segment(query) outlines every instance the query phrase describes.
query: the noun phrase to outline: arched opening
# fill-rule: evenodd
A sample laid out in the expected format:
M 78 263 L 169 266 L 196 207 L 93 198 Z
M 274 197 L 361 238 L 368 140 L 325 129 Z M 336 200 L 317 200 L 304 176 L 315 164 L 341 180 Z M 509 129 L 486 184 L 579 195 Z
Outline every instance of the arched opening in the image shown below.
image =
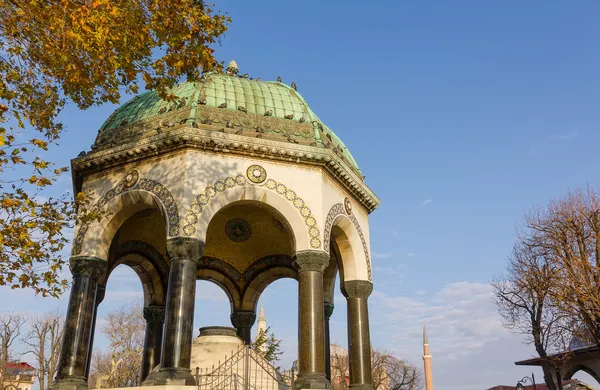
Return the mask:
M 197 280 L 196 285 L 196 301 L 194 312 L 194 340 L 199 334 L 199 329 L 203 327 L 214 326 L 224 326 L 231 327 L 230 314 L 230 298 L 225 288 L 214 282 L 207 280 Z
M 259 318 L 261 307 L 263 307 L 265 316 L 266 323 L 262 325 L 258 319 L 252 330 L 252 341 L 256 341 L 260 327 L 265 326 L 274 337 L 280 341 L 280 349 L 283 353 L 272 363 L 275 367 L 279 367 L 280 371 L 285 374 L 291 369 L 292 365 L 297 358 L 298 344 L 298 311 L 297 302 L 298 284 L 296 280 L 288 277 L 284 277 L 273 281 L 265 287 L 257 300 L 257 318 Z
M 580 380 L 588 385 L 592 386 L 592 387 L 597 389 L 600 384 L 600 376 L 590 368 L 584 365 L 575 365 L 565 376 L 565 380 L 571 379 L 575 379 Z

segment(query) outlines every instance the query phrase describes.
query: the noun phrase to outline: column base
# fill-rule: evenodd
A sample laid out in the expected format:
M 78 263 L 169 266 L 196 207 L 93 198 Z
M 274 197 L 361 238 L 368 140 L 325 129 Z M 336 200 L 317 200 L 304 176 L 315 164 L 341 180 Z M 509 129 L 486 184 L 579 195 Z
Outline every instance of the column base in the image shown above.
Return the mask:
M 59 379 L 54 381 L 49 388 L 51 390 L 88 390 L 88 385 L 85 377 L 71 377 L 69 378 Z
M 325 375 L 320 373 L 300 373 L 294 382 L 294 386 L 295 390 L 304 389 L 330 389 L 331 386 Z
M 373 385 L 365 384 L 358 384 L 352 385 L 353 384 L 349 385 L 349 388 L 353 390 L 374 390 L 374 389 Z
M 196 386 L 196 381 L 190 369 L 180 368 L 162 368 L 157 371 L 151 372 L 141 386 L 156 386 L 167 385 L 190 386 Z

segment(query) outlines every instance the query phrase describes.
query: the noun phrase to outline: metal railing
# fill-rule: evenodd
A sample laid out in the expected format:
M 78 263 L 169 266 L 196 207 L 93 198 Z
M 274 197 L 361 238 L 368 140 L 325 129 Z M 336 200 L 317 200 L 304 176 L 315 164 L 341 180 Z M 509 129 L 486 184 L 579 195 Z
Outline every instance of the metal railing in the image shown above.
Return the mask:
M 262 355 L 247 345 L 245 346 L 240 346 L 237 351 L 232 351 L 230 356 L 225 356 L 223 363 L 219 361 L 216 367 L 215 366 L 203 368 L 196 367 L 196 381 L 198 390 L 288 390 L 289 386 L 285 383 L 284 379 L 277 369 L 264 359 Z

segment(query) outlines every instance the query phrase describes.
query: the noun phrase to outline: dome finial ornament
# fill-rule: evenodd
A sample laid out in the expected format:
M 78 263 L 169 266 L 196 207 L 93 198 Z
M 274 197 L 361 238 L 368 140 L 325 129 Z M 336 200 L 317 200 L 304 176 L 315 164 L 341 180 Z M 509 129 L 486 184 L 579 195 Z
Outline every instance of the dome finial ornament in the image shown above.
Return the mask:
M 227 68 L 226 69 L 226 74 L 230 76 L 233 76 L 237 75 L 239 71 L 237 63 L 233 60 L 232 59 L 229 63 Z

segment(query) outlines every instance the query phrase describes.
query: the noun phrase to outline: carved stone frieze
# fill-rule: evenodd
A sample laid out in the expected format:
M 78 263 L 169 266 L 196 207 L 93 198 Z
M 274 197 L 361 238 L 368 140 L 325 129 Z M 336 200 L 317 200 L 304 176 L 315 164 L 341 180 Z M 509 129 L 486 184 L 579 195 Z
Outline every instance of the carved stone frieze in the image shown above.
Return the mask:
M 332 315 L 334 311 L 334 305 L 333 303 L 325 302 L 324 305 L 324 311 L 325 319 L 328 320 L 329 320 Z
M 293 257 L 294 265 L 298 270 L 299 273 L 311 271 L 323 272 L 328 265 L 330 257 L 328 253 L 322 251 L 308 250 L 304 250 L 295 253 Z
M 218 180 L 214 183 L 206 187 L 204 191 L 197 195 L 187 211 L 184 222 L 183 233 L 188 236 L 193 236 L 196 232 L 196 226 L 200 221 L 202 212 L 209 205 L 210 201 L 220 193 L 229 188 L 240 186 L 251 186 L 257 184 L 249 180 L 241 173 L 236 176 L 231 176 Z M 259 186 L 264 186 L 282 196 L 296 208 L 304 220 L 310 239 L 310 248 L 317 249 L 321 248 L 321 234 L 315 218 L 311 210 L 305 201 L 293 190 L 289 188 L 284 184 L 273 179 L 269 179 Z
M 78 277 L 82 276 L 91 278 L 96 280 L 106 273 L 107 267 L 107 261 L 96 257 L 82 256 L 71 256 L 69 267 L 74 277 Z
M 358 280 L 348 281 L 344 282 L 344 290 L 347 298 L 368 298 L 373 290 L 373 285 L 370 281 Z

